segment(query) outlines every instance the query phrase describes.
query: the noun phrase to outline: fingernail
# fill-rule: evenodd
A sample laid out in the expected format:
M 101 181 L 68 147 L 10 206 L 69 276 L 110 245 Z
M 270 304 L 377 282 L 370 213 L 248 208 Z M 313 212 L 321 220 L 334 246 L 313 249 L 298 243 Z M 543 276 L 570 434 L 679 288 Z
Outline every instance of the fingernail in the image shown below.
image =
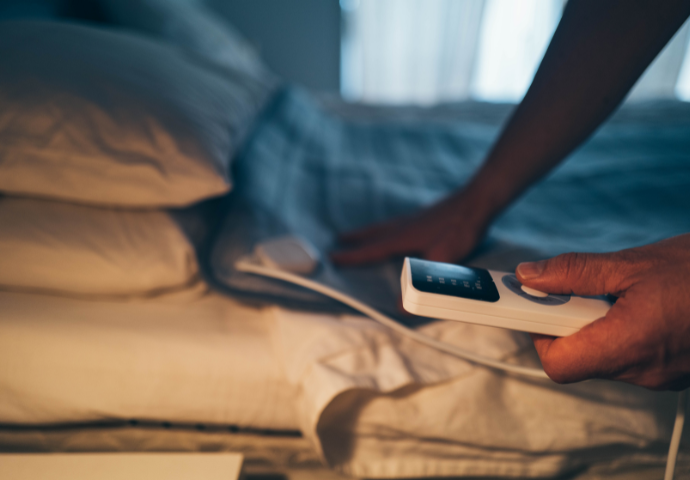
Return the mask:
M 517 270 L 521 277 L 527 279 L 531 279 L 539 277 L 542 273 L 546 264 L 546 260 L 542 260 L 537 262 L 529 262 L 521 263 L 517 266 Z

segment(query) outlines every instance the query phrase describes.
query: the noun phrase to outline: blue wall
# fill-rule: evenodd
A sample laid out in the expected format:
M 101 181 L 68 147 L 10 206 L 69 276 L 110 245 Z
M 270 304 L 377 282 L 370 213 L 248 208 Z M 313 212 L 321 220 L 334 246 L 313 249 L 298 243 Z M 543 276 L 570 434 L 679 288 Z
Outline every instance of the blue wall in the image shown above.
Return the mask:
M 255 45 L 270 67 L 283 78 L 320 91 L 339 91 L 340 47 L 340 10 L 338 0 L 204 0 L 209 7 L 226 18 Z M 90 20 L 99 20 L 100 14 L 98 0 L 0 0 L 0 18 L 25 18 L 78 17 Z
M 322 91 L 339 91 L 340 45 L 340 10 L 338 0 L 206 0 L 206 4 L 226 18 L 257 47 L 262 56 L 273 70 L 285 79 Z

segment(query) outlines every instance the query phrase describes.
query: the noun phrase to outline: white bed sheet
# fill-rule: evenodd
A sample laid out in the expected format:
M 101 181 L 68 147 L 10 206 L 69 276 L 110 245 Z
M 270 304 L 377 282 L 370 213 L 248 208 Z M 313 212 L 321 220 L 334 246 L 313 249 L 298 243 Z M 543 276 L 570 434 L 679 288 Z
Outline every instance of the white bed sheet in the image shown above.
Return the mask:
M 347 475 L 360 478 L 470 477 L 551 478 L 583 471 L 597 463 L 620 469 L 664 466 L 674 418 L 676 397 L 674 392 L 655 392 L 616 382 L 594 381 L 561 387 L 547 380 L 520 378 L 473 365 L 402 337 L 362 317 L 299 313 L 276 309 L 275 335 L 289 380 L 298 390 L 298 408 L 303 434 L 314 442 L 326 464 Z M 458 322 L 437 322 L 418 328 L 422 333 L 482 355 L 533 366 L 539 364 L 528 334 Z M 690 477 L 690 433 L 687 427 L 679 456 L 678 471 Z
M 20 436 L 26 449 L 44 448 L 40 435 L 25 439 L 26 425 L 68 424 L 130 419 L 188 424 L 235 425 L 248 428 L 301 431 L 317 458 L 349 476 L 368 478 L 476 475 L 481 476 L 548 477 L 581 471 L 593 463 L 625 468 L 662 466 L 673 421 L 674 395 L 655 393 L 620 384 L 595 382 L 565 388 L 539 381 L 526 381 L 479 368 L 401 337 L 362 317 L 304 313 L 276 308 L 254 309 L 200 288 L 153 300 L 129 302 L 92 301 L 0 291 L 0 422 L 7 431 L 3 449 Z M 492 357 L 534 364 L 536 360 L 528 338 L 524 334 L 454 322 L 438 322 L 420 328 L 428 335 Z M 72 449 L 78 430 L 71 431 L 56 449 Z M 690 472 L 686 441 L 678 465 L 684 473 Z M 115 446 L 115 450 L 135 451 L 148 448 L 140 442 Z M 7 429 L 7 424 L 24 425 L 18 430 Z
M 294 389 L 287 383 L 271 343 L 272 311 L 246 307 L 218 294 L 208 292 L 201 286 L 196 290 L 151 300 L 126 302 L 94 301 L 0 291 L 0 424 L 49 424 L 128 419 L 151 420 L 185 423 L 203 423 L 283 430 L 299 430 L 294 409 Z

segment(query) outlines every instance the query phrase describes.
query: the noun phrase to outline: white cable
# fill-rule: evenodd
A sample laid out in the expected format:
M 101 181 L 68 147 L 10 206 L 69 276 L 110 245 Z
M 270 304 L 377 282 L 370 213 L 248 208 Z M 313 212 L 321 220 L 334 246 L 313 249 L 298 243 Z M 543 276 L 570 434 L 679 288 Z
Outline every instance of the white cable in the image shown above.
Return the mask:
M 339 301 L 359 311 L 374 320 L 399 333 L 438 350 L 466 360 L 476 364 L 503 371 L 531 377 L 548 378 L 545 372 L 541 369 L 513 365 L 469 352 L 447 343 L 440 341 L 419 333 L 382 314 L 373 308 L 345 294 L 327 286 L 292 273 L 259 265 L 248 259 L 244 258 L 235 263 L 235 268 L 239 271 L 275 278 L 307 288 Z
M 676 461 L 683 429 L 688 394 L 687 390 L 680 393 L 678 397 L 678 401 L 675 422 L 669 449 L 664 480 L 673 480 Z
M 381 324 L 401 334 L 438 350 L 477 364 L 494 369 L 531 377 L 549 378 L 543 370 L 534 368 L 517 366 L 472 353 L 447 343 L 439 341 L 415 331 L 382 314 L 373 308 L 349 296 L 330 287 L 289 272 L 259 265 L 251 261 L 251 257 L 241 259 L 235 264 L 235 268 L 240 271 L 278 279 L 307 288 L 339 301 L 349 306 Z M 679 394 L 675 422 L 668 454 L 664 480 L 673 480 L 675 465 L 684 423 L 687 398 L 687 390 Z

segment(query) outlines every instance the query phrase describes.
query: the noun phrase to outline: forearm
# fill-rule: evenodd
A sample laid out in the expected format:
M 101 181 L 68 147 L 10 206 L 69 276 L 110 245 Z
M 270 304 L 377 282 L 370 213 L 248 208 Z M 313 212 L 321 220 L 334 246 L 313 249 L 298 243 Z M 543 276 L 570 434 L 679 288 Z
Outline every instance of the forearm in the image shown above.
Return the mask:
M 531 185 L 545 175 L 587 138 L 618 106 L 643 72 L 690 14 L 690 0 L 570 0 L 545 56 L 523 101 L 516 109 L 484 163 L 466 189 L 457 195 L 473 198 L 486 220 L 491 220 Z
M 494 218 L 532 184 L 545 175 L 593 132 L 616 108 L 645 69 L 690 14 L 690 0 L 569 0 L 566 10 L 532 84 L 522 103 L 516 110 L 478 172 L 465 188 L 417 214 L 392 220 L 348 235 L 341 240 L 354 246 L 332 257 L 340 265 L 352 265 L 380 261 L 395 255 L 411 254 L 435 261 L 448 262 L 461 260 L 472 252 Z

